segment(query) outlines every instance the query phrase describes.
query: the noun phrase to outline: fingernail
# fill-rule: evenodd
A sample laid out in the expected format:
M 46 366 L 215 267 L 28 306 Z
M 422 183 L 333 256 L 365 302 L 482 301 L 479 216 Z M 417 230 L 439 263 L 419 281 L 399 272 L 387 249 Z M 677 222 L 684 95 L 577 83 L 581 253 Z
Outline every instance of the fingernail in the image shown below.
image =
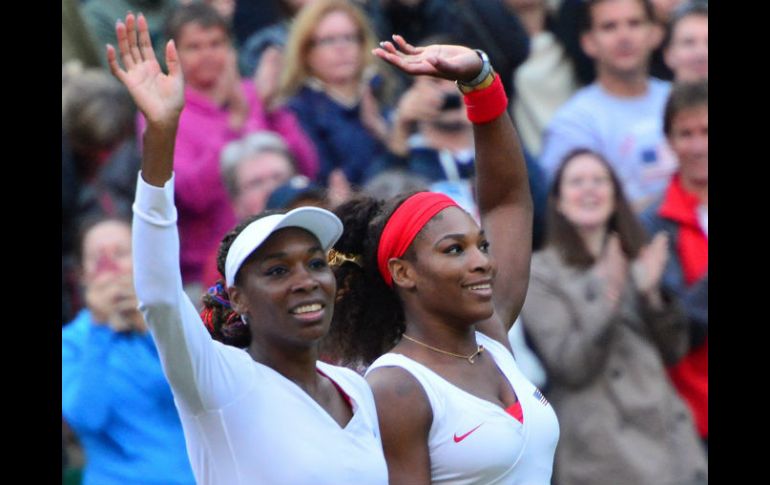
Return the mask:
M 384 47 L 386 46 L 386 42 L 384 41 L 380 41 L 382 42 L 379 42 L 380 47 Z

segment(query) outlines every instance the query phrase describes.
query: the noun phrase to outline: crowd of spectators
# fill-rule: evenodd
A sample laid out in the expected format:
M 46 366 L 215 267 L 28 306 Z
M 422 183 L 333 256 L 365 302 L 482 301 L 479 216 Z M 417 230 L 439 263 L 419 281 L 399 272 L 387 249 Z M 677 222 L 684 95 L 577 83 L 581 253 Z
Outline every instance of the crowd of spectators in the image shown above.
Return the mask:
M 420 188 L 444 192 L 475 216 L 473 127 L 466 117 L 460 93 L 453 83 L 430 77 L 409 79 L 370 54 L 378 42 L 398 33 L 412 44 L 461 44 L 486 51 L 509 96 L 509 108 L 524 150 L 534 205 L 532 280 L 515 338 L 533 354 L 545 394 L 552 403 L 562 426 L 553 483 L 670 483 L 697 483 L 706 476 L 708 429 L 708 2 L 701 0 L 66 0 L 62 4 L 62 413 L 67 471 L 86 469 L 85 483 L 162 483 L 190 483 L 178 419 L 140 316 L 106 302 L 130 274 L 107 244 L 131 244 L 126 236 L 138 170 L 144 123 L 123 86 L 108 72 L 104 44 L 115 44 L 115 21 L 127 12 L 144 13 L 161 65 L 166 40 L 174 39 L 185 80 L 185 100 L 175 149 L 174 182 L 180 232 L 182 280 L 194 303 L 217 281 L 216 249 L 223 235 L 239 221 L 266 210 L 312 205 L 333 209 L 360 191 L 383 199 Z M 179 471 L 176 478 L 131 476 L 131 468 L 145 459 L 141 448 L 163 450 L 147 466 Z M 140 385 L 136 373 L 153 376 Z M 122 300 L 135 301 L 127 289 Z

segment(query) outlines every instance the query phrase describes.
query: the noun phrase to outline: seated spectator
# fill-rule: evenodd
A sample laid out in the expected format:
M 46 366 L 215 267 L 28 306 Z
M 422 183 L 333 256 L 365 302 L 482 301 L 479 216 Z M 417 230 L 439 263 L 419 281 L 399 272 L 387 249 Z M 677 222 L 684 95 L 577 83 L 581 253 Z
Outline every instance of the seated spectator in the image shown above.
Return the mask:
M 665 110 L 664 129 L 670 145 L 679 160 L 679 169 L 663 196 L 642 214 L 642 220 L 650 231 L 665 231 L 669 236 L 669 261 L 662 278 L 664 288 L 680 297 L 689 319 L 689 353 L 668 371 L 677 389 L 690 406 L 700 436 L 707 448 L 708 440 L 708 81 L 675 84 Z
M 375 63 L 380 62 L 369 54 L 376 44 L 366 19 L 357 7 L 345 0 L 317 0 L 301 10 L 293 22 L 285 53 L 285 67 L 281 79 L 281 95 L 296 114 L 305 130 L 312 138 L 319 153 L 320 170 L 317 181 L 327 186 L 331 174 L 336 171 L 342 172 L 350 184 L 357 185 L 362 183 L 370 161 L 385 152 L 389 128 L 380 110 L 376 97 L 385 83 L 383 76 L 376 73 Z
M 664 43 L 664 54 L 665 62 L 674 71 L 674 80 L 678 82 L 687 81 L 696 81 L 708 78 L 708 6 L 706 2 L 693 0 L 686 3 L 674 11 Z
M 127 220 L 106 218 L 85 225 L 79 250 L 80 254 L 81 280 L 86 292 L 86 308 L 79 312 L 76 318 L 62 329 L 62 416 L 77 435 L 86 452 L 82 485 L 166 485 L 195 483 L 186 450 L 182 426 L 152 338 L 137 307 L 138 303 L 133 286 L 131 250 L 131 228 Z
M 659 44 L 660 36 L 653 23 L 653 10 L 649 0 L 589 0 L 584 4 L 587 11 L 581 39 L 582 48 L 594 60 L 598 74 L 596 82 L 580 90 L 560 108 L 546 129 L 540 163 L 550 179 L 565 154 L 578 147 L 588 148 L 599 153 L 606 158 L 620 178 L 624 191 L 638 213 L 642 211 L 649 203 L 661 194 L 676 168 L 675 159 L 666 145 L 661 126 L 663 108 L 670 89 L 669 83 L 649 76 L 650 53 Z
M 645 246 L 645 234 L 625 198 L 621 184 L 606 160 L 600 155 L 584 148 L 569 153 L 558 169 L 549 196 L 546 248 L 534 255 L 528 292 L 521 316 L 528 335 L 547 372 L 549 396 L 560 421 L 561 435 L 555 462 L 554 482 L 600 485 L 686 484 L 707 483 L 706 459 L 694 429 L 692 417 L 668 379 L 665 368 L 683 356 L 687 348 L 686 319 L 677 302 L 661 290 L 661 278 L 667 257 L 667 235 L 658 234 Z
M 297 163 L 297 170 L 312 177 L 317 169 L 317 158 L 311 141 L 307 138 L 293 114 L 287 110 L 279 108 L 269 111 L 264 108 L 259 89 L 253 80 L 241 80 L 236 65 L 236 54 L 231 44 L 227 22 L 210 6 L 198 2 L 177 8 L 167 22 L 168 37 L 174 39 L 185 80 L 185 106 L 180 119 L 174 154 L 175 182 L 181 245 L 181 260 L 183 281 L 190 294 L 201 295 L 200 285 L 205 258 L 217 247 L 221 237 L 236 223 L 236 217 L 230 207 L 226 190 L 219 174 L 220 152 L 227 143 L 253 132 L 271 130 L 283 137 Z

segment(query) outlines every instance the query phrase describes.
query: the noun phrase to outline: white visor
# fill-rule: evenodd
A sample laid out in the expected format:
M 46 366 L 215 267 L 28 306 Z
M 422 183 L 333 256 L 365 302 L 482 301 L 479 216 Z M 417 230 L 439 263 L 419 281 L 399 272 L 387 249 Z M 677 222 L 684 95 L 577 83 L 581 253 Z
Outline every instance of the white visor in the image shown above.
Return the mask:
M 304 229 L 316 236 L 320 242 L 324 251 L 328 251 L 343 233 L 343 225 L 339 218 L 330 211 L 315 207 L 299 207 L 284 214 L 279 214 L 263 217 L 249 224 L 234 240 L 227 254 L 225 265 L 225 277 L 227 287 L 232 286 L 237 273 L 243 263 L 270 235 L 278 230 L 289 227 L 296 227 Z

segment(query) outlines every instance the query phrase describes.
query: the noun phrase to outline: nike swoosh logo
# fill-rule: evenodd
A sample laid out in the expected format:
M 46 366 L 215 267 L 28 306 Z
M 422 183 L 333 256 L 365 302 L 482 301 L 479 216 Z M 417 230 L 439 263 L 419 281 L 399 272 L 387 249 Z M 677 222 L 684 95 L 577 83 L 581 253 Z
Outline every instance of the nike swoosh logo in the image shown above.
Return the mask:
M 456 433 L 455 433 L 453 438 L 455 443 L 459 443 L 480 427 L 483 423 L 482 423 L 477 426 L 466 433 L 458 437 Z

